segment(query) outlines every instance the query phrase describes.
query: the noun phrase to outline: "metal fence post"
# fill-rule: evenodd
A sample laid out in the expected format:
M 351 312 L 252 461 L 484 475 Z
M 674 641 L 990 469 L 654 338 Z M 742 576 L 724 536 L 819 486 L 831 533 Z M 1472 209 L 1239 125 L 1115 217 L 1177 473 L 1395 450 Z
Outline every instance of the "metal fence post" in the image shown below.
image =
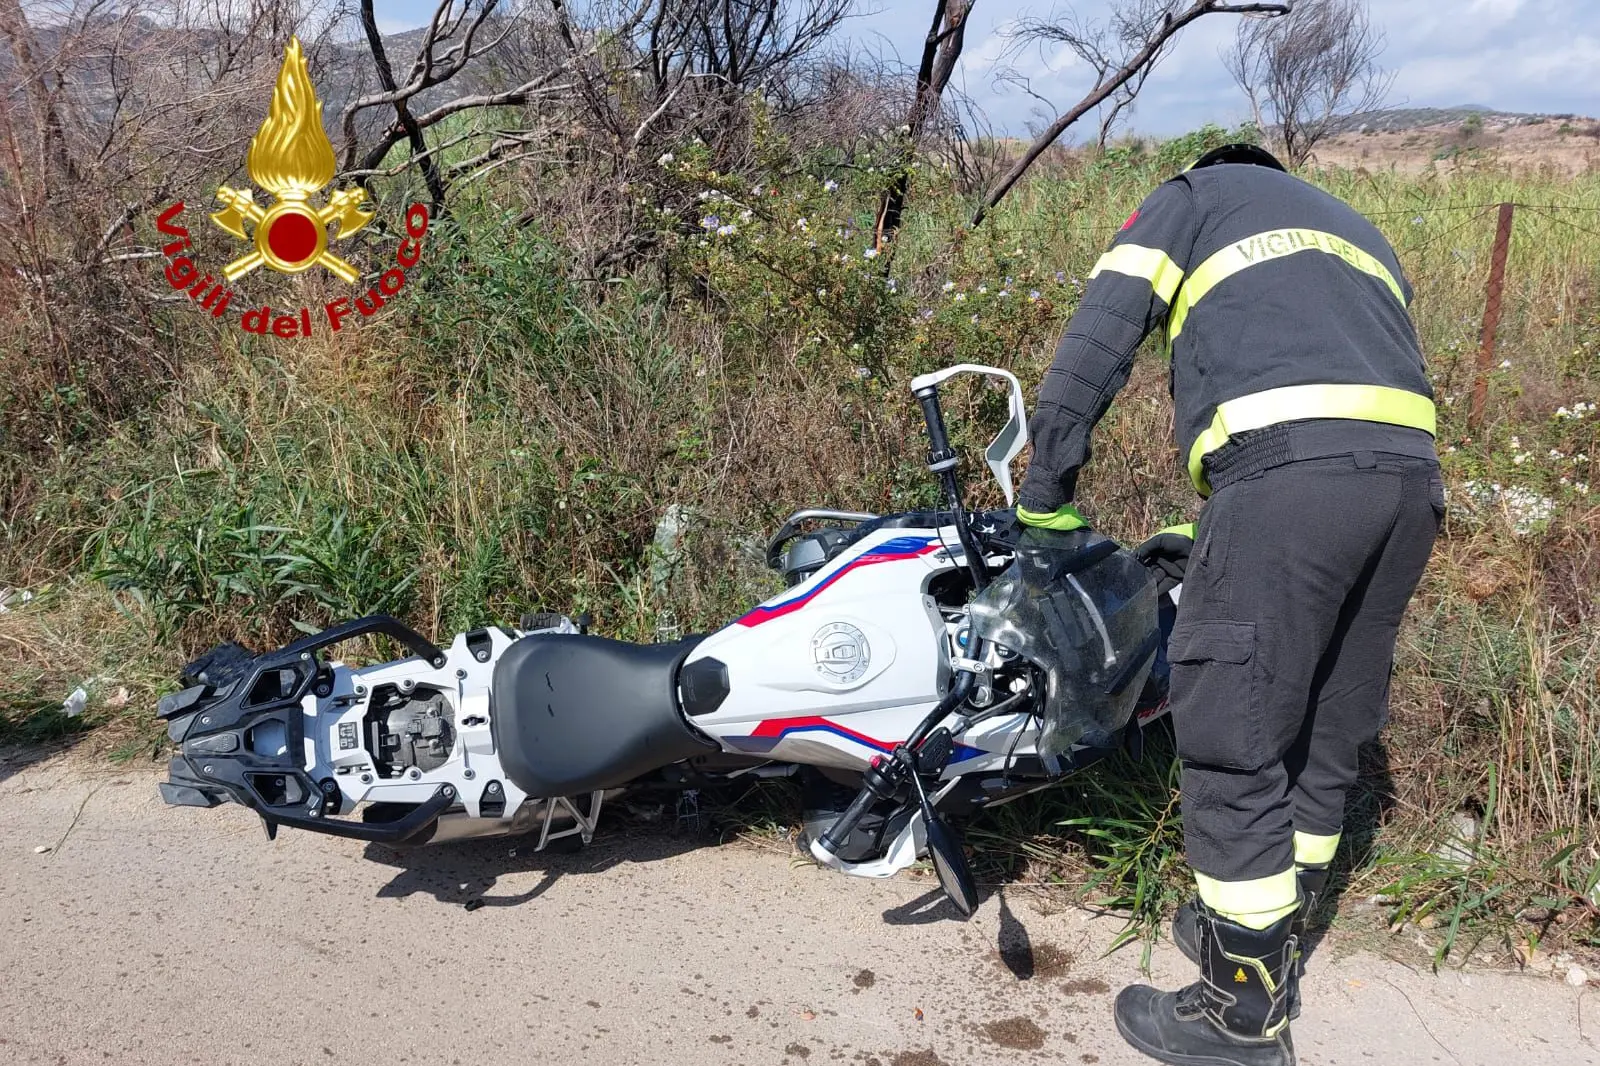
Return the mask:
M 1468 420 L 1469 429 L 1476 433 L 1481 427 L 1487 396 L 1488 376 L 1492 368 L 1503 301 L 1504 277 L 1515 206 L 1512 202 L 1499 204 L 1498 223 L 1487 288 L 1486 304 L 1480 339 L 1477 366 Z

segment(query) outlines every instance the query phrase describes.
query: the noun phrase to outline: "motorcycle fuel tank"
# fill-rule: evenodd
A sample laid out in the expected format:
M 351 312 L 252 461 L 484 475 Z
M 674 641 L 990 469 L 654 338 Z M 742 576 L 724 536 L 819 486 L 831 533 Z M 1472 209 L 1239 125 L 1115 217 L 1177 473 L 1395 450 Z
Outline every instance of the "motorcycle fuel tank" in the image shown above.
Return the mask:
M 950 671 L 944 624 L 934 601 L 925 591 L 930 575 L 953 566 L 936 530 L 885 529 L 867 535 L 801 584 L 760 606 L 699 644 L 684 667 L 692 674 L 698 661 L 713 660 L 721 664 L 727 692 L 713 710 L 693 716 L 693 724 L 734 750 L 858 770 L 876 753 L 890 750 L 940 698 Z

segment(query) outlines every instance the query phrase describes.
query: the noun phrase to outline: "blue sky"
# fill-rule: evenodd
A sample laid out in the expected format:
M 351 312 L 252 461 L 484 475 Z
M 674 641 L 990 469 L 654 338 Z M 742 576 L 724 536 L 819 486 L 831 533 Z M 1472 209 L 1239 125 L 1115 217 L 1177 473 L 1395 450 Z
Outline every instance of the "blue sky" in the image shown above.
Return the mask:
M 1383 64 L 1398 72 L 1390 104 L 1414 106 L 1486 105 L 1505 110 L 1600 115 L 1600 4 L 1593 0 L 1371 0 L 1372 18 L 1389 37 Z M 1185 131 L 1208 121 L 1228 125 L 1248 117 L 1244 101 L 1222 67 L 1217 53 L 1231 39 L 1236 19 L 1213 14 L 1192 25 L 1147 84 L 1131 123 L 1137 131 L 1164 135 Z M 1040 104 L 1013 88 L 994 83 L 1004 44 L 1003 30 L 1021 15 L 1044 16 L 1067 5 L 1087 19 L 1111 9 L 1111 0 L 1093 0 L 1055 7 L 1047 0 L 976 0 L 958 83 L 983 108 L 998 132 L 1023 134 L 1039 116 Z M 846 35 L 868 48 L 915 63 L 933 6 L 926 0 L 860 0 L 862 13 L 847 25 Z M 1041 55 L 1035 50 L 1012 61 L 1029 76 L 1033 90 L 1061 108 L 1077 101 L 1093 79 L 1067 55 Z M 424 23 L 434 7 L 429 0 L 379 0 L 380 20 L 388 31 Z

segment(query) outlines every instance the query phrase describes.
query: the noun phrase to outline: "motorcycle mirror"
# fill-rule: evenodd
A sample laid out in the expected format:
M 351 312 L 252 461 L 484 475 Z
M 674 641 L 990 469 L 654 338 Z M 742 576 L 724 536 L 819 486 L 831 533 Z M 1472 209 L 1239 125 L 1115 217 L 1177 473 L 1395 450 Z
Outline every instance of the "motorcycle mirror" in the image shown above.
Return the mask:
M 911 384 L 913 393 L 935 386 L 960 373 L 973 373 L 1005 379 L 1009 384 L 1009 419 L 985 451 L 986 462 L 1003 491 L 1008 505 L 1015 504 L 1015 494 L 1010 464 L 1028 444 L 1027 414 L 1021 385 L 1015 375 L 1004 369 L 977 364 L 962 363 L 914 378 Z
M 925 824 L 928 851 L 941 889 L 963 917 L 969 917 L 976 911 L 978 904 L 977 890 L 958 834 L 943 821 L 936 817 Z

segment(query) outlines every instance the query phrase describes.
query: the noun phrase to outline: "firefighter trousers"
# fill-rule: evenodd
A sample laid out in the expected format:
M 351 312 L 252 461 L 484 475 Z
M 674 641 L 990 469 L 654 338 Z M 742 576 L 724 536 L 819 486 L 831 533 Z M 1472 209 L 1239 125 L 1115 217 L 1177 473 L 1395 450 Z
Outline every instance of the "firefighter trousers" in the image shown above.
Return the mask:
M 1376 737 L 1388 715 L 1388 691 L 1398 627 L 1428 560 L 1444 511 L 1443 486 L 1436 460 L 1366 452 L 1293 462 L 1257 472 L 1218 489 L 1203 508 L 1170 643 L 1172 709 L 1182 767 L 1182 800 L 1187 856 L 1207 905 L 1258 928 L 1295 906 L 1294 867 L 1330 861 L 1342 827 L 1346 793 L 1358 777 L 1358 748 Z

